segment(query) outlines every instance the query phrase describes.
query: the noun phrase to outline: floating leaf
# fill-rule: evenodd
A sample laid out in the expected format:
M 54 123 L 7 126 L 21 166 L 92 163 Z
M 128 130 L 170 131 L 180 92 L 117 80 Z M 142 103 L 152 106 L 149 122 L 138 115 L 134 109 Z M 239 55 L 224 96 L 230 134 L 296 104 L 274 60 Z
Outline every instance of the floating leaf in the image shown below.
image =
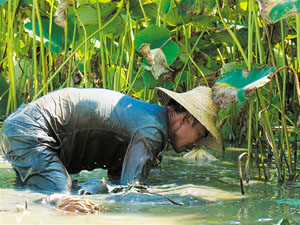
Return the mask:
M 140 48 L 141 52 L 151 65 L 151 70 L 152 74 L 156 80 L 162 75 L 165 74 L 169 73 L 173 70 L 168 66 L 166 62 L 166 58 L 162 50 L 159 48 L 154 49 L 150 50 L 150 44 L 142 44 Z
M 300 13 L 300 0 L 290 1 L 292 0 L 260 0 L 261 9 L 261 13 L 263 17 L 267 18 L 269 21 L 274 22 L 279 21 L 279 20 L 289 16 L 289 15 L 298 14 Z
M 253 91 L 269 82 L 269 75 L 274 71 L 274 67 L 266 67 L 262 69 L 253 68 L 251 72 L 245 71 L 247 70 L 239 69 L 233 70 L 227 73 L 218 80 L 213 87 L 213 99 L 216 104 L 220 107 L 226 107 L 233 101 L 242 102 L 246 101 L 247 98 L 251 96 Z
M 97 214 L 97 213 L 105 211 L 105 209 L 103 205 L 94 203 L 91 201 L 86 199 L 76 198 L 72 196 L 61 194 L 53 194 L 46 198 L 41 202 L 44 204 L 49 204 L 55 209 L 60 212 L 64 214 Z

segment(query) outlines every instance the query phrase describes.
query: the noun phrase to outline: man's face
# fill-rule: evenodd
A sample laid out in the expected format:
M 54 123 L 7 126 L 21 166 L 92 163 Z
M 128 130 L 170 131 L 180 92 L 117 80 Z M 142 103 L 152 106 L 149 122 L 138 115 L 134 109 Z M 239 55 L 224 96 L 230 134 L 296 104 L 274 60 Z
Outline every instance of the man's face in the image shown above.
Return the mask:
M 171 144 L 174 150 L 178 153 L 183 152 L 181 151 L 186 151 L 193 148 L 194 147 L 199 146 L 200 142 L 202 138 L 207 136 L 208 132 L 206 128 L 199 122 L 193 125 L 193 121 L 194 119 L 192 116 L 191 118 L 185 121 L 184 121 L 182 125 L 178 125 L 177 130 L 175 126 L 174 132 L 170 139 Z

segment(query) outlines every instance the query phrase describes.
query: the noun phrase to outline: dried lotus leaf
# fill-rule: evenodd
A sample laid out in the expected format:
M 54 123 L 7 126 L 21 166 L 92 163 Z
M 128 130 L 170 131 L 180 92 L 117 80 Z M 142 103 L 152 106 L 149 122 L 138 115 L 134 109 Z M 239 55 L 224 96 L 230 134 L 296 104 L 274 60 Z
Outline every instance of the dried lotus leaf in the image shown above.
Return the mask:
M 49 196 L 46 200 L 46 202 L 51 204 L 53 208 L 60 212 L 64 214 L 73 214 L 71 215 L 78 214 L 96 214 L 102 212 L 106 210 L 102 204 L 97 204 L 87 199 L 76 198 L 76 197 L 65 195 L 57 194 L 56 194 Z
M 68 7 L 72 4 L 72 0 L 57 0 L 58 2 L 58 6 L 57 6 L 55 14 L 56 14 L 55 23 L 59 26 L 63 28 L 65 27 L 65 23 L 66 17 L 65 12 Z
M 164 53 L 161 48 L 157 48 L 150 50 L 150 44 L 142 44 L 140 48 L 140 50 L 143 55 L 151 65 L 151 72 L 155 79 L 158 80 L 158 78 L 162 75 L 170 73 L 173 70 L 168 66 L 165 54 Z

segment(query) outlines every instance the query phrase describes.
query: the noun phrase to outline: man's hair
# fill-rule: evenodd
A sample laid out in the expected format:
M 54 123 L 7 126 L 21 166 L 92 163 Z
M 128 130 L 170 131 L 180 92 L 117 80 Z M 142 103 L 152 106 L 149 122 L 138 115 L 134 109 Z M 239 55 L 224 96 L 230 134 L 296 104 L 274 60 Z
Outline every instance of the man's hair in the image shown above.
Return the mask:
M 173 99 L 170 99 L 170 100 L 167 105 L 168 106 L 172 108 L 175 112 L 176 113 L 181 114 L 187 112 L 189 113 L 187 109 L 183 107 L 183 106 Z M 198 123 L 200 122 L 193 116 L 193 120 L 194 118 L 192 126 L 194 126 Z
M 170 106 L 175 112 L 179 114 L 183 113 L 188 112 L 183 106 L 173 99 L 169 99 L 171 100 L 169 101 L 167 106 Z

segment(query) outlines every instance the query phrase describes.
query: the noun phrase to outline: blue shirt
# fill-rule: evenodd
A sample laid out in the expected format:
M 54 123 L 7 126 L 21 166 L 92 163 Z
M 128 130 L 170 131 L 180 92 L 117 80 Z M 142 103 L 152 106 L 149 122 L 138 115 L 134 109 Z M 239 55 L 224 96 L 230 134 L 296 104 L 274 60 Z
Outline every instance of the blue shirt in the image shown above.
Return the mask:
M 64 88 L 50 93 L 29 104 L 33 107 L 37 108 L 48 123 L 49 131 L 49 135 L 56 141 L 48 144 L 58 151 L 59 156 L 69 173 L 76 173 L 82 170 L 93 170 L 94 168 L 113 169 L 122 171 L 120 183 L 123 184 L 131 183 L 135 181 L 142 181 L 147 177 L 150 170 L 151 164 L 160 151 L 164 149 L 167 143 L 167 127 L 168 118 L 166 108 L 130 97 L 115 91 L 103 89 L 88 89 Z M 46 136 L 45 141 L 48 140 Z

